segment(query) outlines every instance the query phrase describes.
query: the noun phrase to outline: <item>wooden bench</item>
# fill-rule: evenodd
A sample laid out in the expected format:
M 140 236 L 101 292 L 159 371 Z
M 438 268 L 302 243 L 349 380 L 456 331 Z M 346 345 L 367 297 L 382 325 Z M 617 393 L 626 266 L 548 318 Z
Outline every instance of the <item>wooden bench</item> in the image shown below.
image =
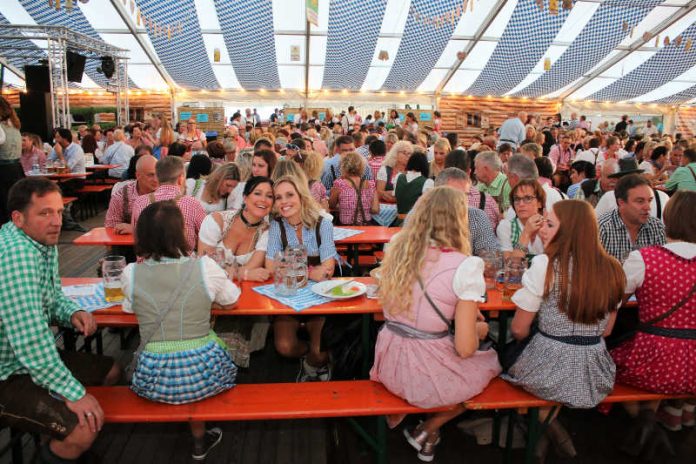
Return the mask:
M 376 454 L 378 463 L 387 463 L 386 424 L 382 416 L 390 414 L 411 414 L 428 412 L 445 411 L 448 407 L 425 410 L 413 406 L 386 390 L 381 384 L 367 380 L 323 382 L 256 384 L 242 384 L 220 394 L 202 401 L 181 405 L 171 405 L 153 402 L 140 398 L 126 386 L 106 387 L 91 387 L 87 390 L 98 400 L 104 412 L 106 422 L 119 423 L 179 422 L 198 421 L 238 421 L 261 420 L 373 417 L 378 416 L 375 433 L 368 433 L 354 420 L 349 420 Z
M 126 386 L 106 387 L 91 387 L 87 390 L 96 397 L 104 411 L 106 422 L 119 423 L 181 422 L 196 421 L 235 421 L 326 418 L 348 418 L 368 445 L 375 451 L 379 463 L 387 463 L 386 426 L 383 416 L 393 414 L 418 414 L 445 411 L 450 407 L 423 409 L 414 406 L 389 392 L 382 384 L 368 380 L 322 382 L 257 384 L 242 384 L 218 395 L 199 402 L 182 405 L 171 405 L 153 402 L 140 398 Z M 538 419 L 538 408 L 559 406 L 559 404 L 541 399 L 499 378 L 494 378 L 482 393 L 465 402 L 466 408 L 470 410 L 500 410 L 527 415 L 529 427 L 525 462 L 531 462 L 541 425 Z M 686 398 L 690 395 L 663 395 L 617 384 L 613 391 L 601 404 Z M 375 434 L 368 434 L 352 417 L 378 416 Z M 504 462 L 510 462 L 514 421 L 509 420 Z M 498 427 L 494 427 L 494 443 L 498 442 Z
M 80 198 L 83 207 L 81 209 L 81 220 L 85 219 L 88 212 L 90 216 L 96 215 L 98 212 L 98 203 L 99 197 L 113 189 L 113 185 L 103 184 L 98 184 L 96 185 L 86 185 L 76 191 Z M 106 204 L 108 205 L 108 199 L 105 199 Z

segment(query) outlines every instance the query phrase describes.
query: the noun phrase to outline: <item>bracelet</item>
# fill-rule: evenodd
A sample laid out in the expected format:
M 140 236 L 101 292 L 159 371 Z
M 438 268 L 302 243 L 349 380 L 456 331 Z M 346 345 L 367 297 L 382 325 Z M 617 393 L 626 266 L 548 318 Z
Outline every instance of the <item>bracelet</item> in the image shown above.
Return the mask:
M 529 251 L 528 245 L 522 245 L 522 244 L 518 242 L 514 247 L 515 250 L 518 250 L 528 253 Z

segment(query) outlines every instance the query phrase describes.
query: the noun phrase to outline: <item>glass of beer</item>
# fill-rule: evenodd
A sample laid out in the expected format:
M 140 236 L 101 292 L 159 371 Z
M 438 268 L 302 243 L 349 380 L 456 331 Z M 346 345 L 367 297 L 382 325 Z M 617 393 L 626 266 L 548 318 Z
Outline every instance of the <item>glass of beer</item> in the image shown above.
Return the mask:
M 106 301 L 110 303 L 123 301 L 123 296 L 121 284 L 121 279 L 123 271 L 126 265 L 126 261 L 125 256 L 111 255 L 104 258 L 102 264 L 102 271 L 105 294 Z
M 502 298 L 503 302 L 510 302 L 513 294 L 522 287 L 522 277 L 526 269 L 526 259 L 522 258 L 511 258 L 505 261 L 503 292 Z

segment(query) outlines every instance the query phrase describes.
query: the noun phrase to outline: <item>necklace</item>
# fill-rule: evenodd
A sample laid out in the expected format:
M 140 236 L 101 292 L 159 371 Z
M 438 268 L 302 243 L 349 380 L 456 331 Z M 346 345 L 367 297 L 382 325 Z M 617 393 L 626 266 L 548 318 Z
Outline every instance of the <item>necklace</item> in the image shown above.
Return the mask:
M 245 226 L 249 229 L 254 229 L 259 227 L 263 222 L 263 218 L 257 222 L 255 223 L 250 223 L 245 217 L 243 213 L 240 213 L 240 217 Z
M 299 222 L 295 224 L 290 223 L 289 219 L 288 222 L 287 220 L 288 224 L 294 228 L 297 228 L 302 225 L 302 221 Z

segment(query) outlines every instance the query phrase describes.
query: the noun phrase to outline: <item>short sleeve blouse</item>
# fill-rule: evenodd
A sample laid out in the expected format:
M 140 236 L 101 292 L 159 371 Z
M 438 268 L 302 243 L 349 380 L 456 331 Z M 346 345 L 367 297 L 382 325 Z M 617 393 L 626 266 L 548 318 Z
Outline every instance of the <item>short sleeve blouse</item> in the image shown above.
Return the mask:
M 321 262 L 337 257 L 333 236 L 333 224 L 329 220 L 322 218 L 319 230 L 319 234 L 321 238 L 321 246 L 318 245 L 316 238 L 316 230 L 314 227 L 310 229 L 303 225 L 302 230 L 302 243 L 307 250 L 309 256 L 319 256 Z M 290 226 L 286 219 L 282 218 L 280 223 L 276 220 L 271 220 L 268 239 L 268 246 L 266 252 L 266 258 L 273 260 L 278 252 L 283 251 L 280 228 L 282 224 L 285 229 L 288 245 L 295 246 L 299 245 L 299 241 L 296 234 L 294 227 Z
M 246 265 L 254 253 L 258 251 L 266 251 L 268 244 L 268 230 L 262 231 L 252 251 L 243 255 L 236 255 L 230 250 L 225 247 L 223 241 L 224 237 L 223 233 L 234 218 L 238 211 L 223 211 L 219 213 L 222 219 L 222 228 L 215 219 L 213 214 L 208 215 L 203 221 L 199 233 L 199 240 L 206 245 L 217 248 L 221 248 L 225 251 L 226 261 L 230 262 L 235 261 L 240 265 Z
M 522 278 L 522 287 L 512 296 L 512 300 L 520 309 L 534 313 L 538 312 L 543 299 L 545 279 L 549 261 L 547 255 L 541 254 L 533 257 L 531 267 L 526 270 Z
M 484 278 L 484 263 L 482 259 L 478 257 L 472 256 L 463 260 L 456 270 L 453 278 L 452 287 L 459 300 L 468 301 L 484 302 L 484 296 L 486 293 L 486 286 Z
M 623 265 L 627 280 L 627 284 L 625 290 L 625 294 L 632 294 L 643 285 L 645 274 L 645 263 L 639 249 L 630 253 Z M 692 259 L 696 254 L 696 245 L 688 242 L 670 242 L 663 246 L 676 254 L 686 259 Z

